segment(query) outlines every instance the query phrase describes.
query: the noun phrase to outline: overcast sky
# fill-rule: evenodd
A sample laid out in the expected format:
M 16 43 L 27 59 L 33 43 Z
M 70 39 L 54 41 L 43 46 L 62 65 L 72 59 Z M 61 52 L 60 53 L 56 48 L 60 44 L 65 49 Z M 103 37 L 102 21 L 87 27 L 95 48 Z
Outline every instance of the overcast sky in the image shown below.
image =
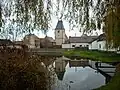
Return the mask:
M 65 32 L 68 37 L 71 36 L 81 36 L 82 34 L 83 33 L 78 31 L 80 30 L 78 28 L 74 28 L 74 30 L 70 30 L 69 25 L 69 23 L 67 21 L 63 20 L 63 24 L 65 29 Z M 57 18 L 57 16 L 53 15 L 52 18 L 52 20 L 50 24 L 51 24 L 51 26 L 49 30 L 48 31 L 47 36 L 53 37 L 54 39 L 55 36 L 54 31 L 55 33 L 55 28 L 57 24 L 58 20 L 58 18 L 59 16 L 60 18 L 59 13 Z M 42 33 L 44 32 L 38 31 L 37 31 L 32 32 L 40 38 L 44 38 L 46 36 Z M 54 4 L 53 5 L 53 10 L 52 10 L 54 14 L 54 11 L 56 11 L 56 7 L 57 3 L 56 5 L 56 0 L 53 0 Z M 97 30 L 91 35 L 95 35 L 96 33 L 97 31 L 99 35 L 100 34 L 102 33 L 102 32 L 98 30 Z M 25 35 L 21 36 L 18 38 L 16 39 L 18 40 L 22 40 L 24 36 Z M 60 14 L 62 11 L 62 7 L 59 9 L 61 9 Z M 92 12 L 91 13 L 92 15 Z M 9 22 L 9 21 L 8 20 L 8 22 Z
M 65 29 L 65 32 L 68 37 L 71 36 L 76 36 L 74 35 L 79 36 L 83 35 L 81 34 L 83 33 L 78 31 L 80 30 L 76 28 L 77 29 L 71 30 L 70 31 L 69 24 L 66 20 L 63 20 L 63 24 Z M 55 36 L 54 31 L 55 33 L 55 28 L 57 24 L 58 20 L 55 16 L 53 19 L 52 17 L 52 21 L 50 29 L 48 31 L 47 36 L 53 37 L 54 39 Z M 45 36 L 41 31 L 37 32 L 37 31 L 32 32 L 39 37 L 42 38 L 46 37 Z M 98 35 L 102 33 L 103 32 L 99 30 L 95 30 L 97 31 L 94 31 L 92 35 L 96 35 L 96 32 L 98 32 Z

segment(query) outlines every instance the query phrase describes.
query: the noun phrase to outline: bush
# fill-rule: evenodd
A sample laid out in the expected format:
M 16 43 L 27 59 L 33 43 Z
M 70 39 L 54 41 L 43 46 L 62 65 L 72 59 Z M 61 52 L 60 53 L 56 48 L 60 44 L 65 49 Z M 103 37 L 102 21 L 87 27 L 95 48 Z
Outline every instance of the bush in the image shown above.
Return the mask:
M 47 69 L 43 66 L 41 64 L 41 60 L 39 56 L 29 56 L 29 54 L 24 51 L 26 50 L 22 49 L 18 49 L 12 48 L 14 49 L 7 48 L 3 48 L 5 49 L 0 49 L 0 90 L 47 90 L 48 84 L 48 80 L 51 78 L 48 78 L 48 73 Z

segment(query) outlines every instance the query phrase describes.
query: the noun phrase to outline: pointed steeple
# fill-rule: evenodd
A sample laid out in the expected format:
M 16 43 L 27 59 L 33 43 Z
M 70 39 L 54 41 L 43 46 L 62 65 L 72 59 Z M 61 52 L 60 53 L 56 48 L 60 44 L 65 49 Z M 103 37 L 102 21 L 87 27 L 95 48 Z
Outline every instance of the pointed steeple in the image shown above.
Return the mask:
M 56 72 L 58 79 L 62 81 L 65 73 L 65 71 L 61 72 Z
M 58 22 L 56 26 L 55 30 L 66 30 L 64 28 L 63 21 L 62 20 L 58 20 Z

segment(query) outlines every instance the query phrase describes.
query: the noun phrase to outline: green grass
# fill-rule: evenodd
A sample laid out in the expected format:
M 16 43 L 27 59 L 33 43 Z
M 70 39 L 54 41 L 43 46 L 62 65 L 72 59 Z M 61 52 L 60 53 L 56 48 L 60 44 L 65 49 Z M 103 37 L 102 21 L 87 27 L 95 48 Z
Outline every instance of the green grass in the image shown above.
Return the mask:
M 120 90 L 120 72 L 117 72 L 110 82 L 106 85 L 99 88 L 93 90 Z
M 108 52 L 94 51 L 82 51 L 78 50 L 80 51 L 76 50 L 72 50 L 70 51 L 66 51 L 64 52 L 64 56 L 72 56 L 70 57 L 75 56 L 79 56 L 83 58 L 88 58 L 92 60 L 98 60 L 104 62 L 111 62 L 120 61 L 120 55 L 112 52 Z M 108 84 L 99 88 L 93 90 L 120 90 L 120 72 L 116 72 L 115 75 Z
M 113 53 L 108 52 L 94 51 L 80 51 L 76 50 L 72 50 L 70 51 L 66 51 L 64 52 L 64 56 L 79 56 L 83 58 L 89 58 L 93 60 L 97 60 L 105 62 L 109 62 L 120 61 L 120 55 Z

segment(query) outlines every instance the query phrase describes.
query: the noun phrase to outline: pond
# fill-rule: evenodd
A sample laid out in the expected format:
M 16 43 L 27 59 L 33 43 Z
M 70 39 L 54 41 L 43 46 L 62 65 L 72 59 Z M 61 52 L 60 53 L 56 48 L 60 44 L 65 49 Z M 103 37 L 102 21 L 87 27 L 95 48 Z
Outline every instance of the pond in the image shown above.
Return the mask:
M 100 87 L 100 86 L 105 85 L 105 77 L 101 74 L 99 73 L 95 70 L 90 67 L 89 66 L 90 61 L 86 60 L 79 61 L 77 60 L 66 61 L 59 58 L 60 59 L 57 59 L 54 63 L 55 70 L 56 76 L 55 82 L 52 86 L 52 90 L 89 90 Z
M 112 76 L 114 76 L 115 70 L 115 66 L 113 66 L 113 64 L 108 63 L 104 63 L 96 61 L 93 61 L 85 59 L 71 59 L 64 57 L 47 56 L 33 55 L 28 55 L 27 57 L 23 57 L 23 52 L 21 51 L 21 54 L 18 55 L 19 52 L 18 49 L 16 54 L 12 53 L 12 54 L 9 55 L 8 59 L 5 58 L 1 59 L 0 66 L 0 90 L 9 90 L 10 87 L 13 90 L 89 90 L 97 88 L 109 82 Z M 4 57 L 7 55 L 5 53 L 5 55 Z

